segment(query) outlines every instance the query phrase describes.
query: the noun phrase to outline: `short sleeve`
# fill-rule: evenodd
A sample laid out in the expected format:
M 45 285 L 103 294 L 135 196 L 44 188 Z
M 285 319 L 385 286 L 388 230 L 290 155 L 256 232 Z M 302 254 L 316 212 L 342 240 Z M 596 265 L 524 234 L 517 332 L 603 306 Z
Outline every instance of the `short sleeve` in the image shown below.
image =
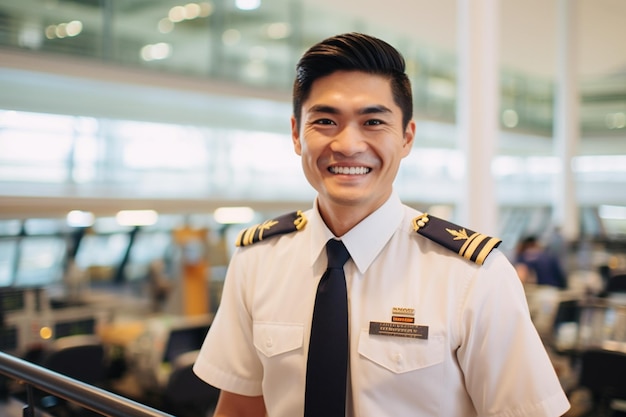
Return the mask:
M 237 249 L 229 265 L 225 281 L 220 305 L 203 344 L 193 369 L 199 378 L 216 387 L 234 393 L 251 396 L 262 395 L 261 383 L 262 379 L 262 368 L 252 341 L 252 322 L 246 298 L 246 281 L 247 277 L 243 262 L 242 249 Z
M 492 254 L 481 268 L 476 269 L 477 276 L 470 283 L 464 302 L 459 311 L 461 344 L 457 351 L 457 357 L 464 374 L 467 390 L 480 416 L 501 417 L 554 417 L 562 415 L 569 407 L 569 403 L 563 391 L 553 366 L 541 340 L 531 320 L 523 287 L 512 266 L 499 251 Z

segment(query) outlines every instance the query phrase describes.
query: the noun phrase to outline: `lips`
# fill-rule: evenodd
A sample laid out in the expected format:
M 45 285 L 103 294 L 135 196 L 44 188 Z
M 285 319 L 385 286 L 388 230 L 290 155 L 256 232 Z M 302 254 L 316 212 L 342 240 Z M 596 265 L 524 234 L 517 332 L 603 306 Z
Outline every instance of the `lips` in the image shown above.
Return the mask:
M 347 167 L 337 166 L 333 166 L 328 169 L 331 173 L 335 174 L 348 175 L 364 175 L 370 172 L 371 168 L 360 166 L 353 166 Z

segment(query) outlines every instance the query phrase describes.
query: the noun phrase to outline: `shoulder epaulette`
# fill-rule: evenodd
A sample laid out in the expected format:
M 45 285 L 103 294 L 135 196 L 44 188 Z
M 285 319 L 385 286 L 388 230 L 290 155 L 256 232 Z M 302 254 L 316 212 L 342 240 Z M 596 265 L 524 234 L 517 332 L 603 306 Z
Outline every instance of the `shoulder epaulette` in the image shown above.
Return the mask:
M 235 242 L 236 246 L 247 246 L 273 236 L 289 233 L 303 229 L 306 224 L 307 220 L 302 211 L 295 211 L 250 227 L 243 230 L 239 233 Z
M 476 263 L 482 265 L 488 255 L 495 248 L 501 243 L 500 239 L 487 236 L 462 227 L 442 219 L 424 213 L 412 220 L 413 228 L 417 233 L 426 237 L 467 259 Z

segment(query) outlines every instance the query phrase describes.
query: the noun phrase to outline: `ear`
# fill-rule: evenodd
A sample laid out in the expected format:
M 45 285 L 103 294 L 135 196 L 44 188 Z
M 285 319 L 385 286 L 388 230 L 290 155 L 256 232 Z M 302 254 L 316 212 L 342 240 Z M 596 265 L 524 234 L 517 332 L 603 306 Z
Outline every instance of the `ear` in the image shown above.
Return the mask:
M 404 139 L 402 157 L 407 156 L 410 152 L 412 148 L 415 136 L 416 126 L 414 120 L 410 120 L 405 130 L 404 135 Z
M 294 146 L 294 150 L 297 155 L 301 155 L 301 152 L 302 148 L 300 140 L 300 134 L 295 117 L 292 114 L 291 119 L 291 129 L 292 141 Z

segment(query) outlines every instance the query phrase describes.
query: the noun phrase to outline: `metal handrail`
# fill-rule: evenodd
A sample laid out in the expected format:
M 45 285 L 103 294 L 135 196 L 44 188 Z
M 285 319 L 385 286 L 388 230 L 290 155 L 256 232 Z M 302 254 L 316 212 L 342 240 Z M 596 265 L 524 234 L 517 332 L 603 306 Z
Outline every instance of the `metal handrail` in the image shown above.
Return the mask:
M 0 373 L 19 381 L 23 382 L 53 395 L 67 400 L 92 411 L 111 417 L 174 417 L 171 415 L 97 387 L 90 385 L 2 352 L 0 352 Z

